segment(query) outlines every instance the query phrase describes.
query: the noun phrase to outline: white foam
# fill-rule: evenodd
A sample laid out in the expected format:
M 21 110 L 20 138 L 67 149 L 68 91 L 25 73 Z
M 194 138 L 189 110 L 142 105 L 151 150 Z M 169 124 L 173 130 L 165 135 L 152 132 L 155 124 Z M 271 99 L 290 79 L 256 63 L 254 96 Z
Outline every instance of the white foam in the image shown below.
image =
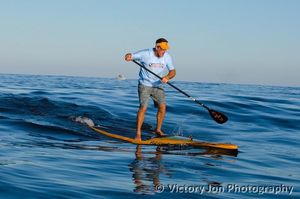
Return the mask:
M 90 120 L 92 119 L 85 117 L 79 116 L 77 117 L 76 117 L 74 121 L 77 122 L 88 125 L 88 126 L 93 127 L 96 125 L 94 124 L 93 120 Z

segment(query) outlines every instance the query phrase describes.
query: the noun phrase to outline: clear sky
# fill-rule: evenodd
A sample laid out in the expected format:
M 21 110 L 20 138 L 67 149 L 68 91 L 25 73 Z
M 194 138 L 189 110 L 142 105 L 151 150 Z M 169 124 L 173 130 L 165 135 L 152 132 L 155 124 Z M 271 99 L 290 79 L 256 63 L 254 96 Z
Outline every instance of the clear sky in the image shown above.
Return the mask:
M 115 77 L 119 74 L 123 74 L 128 78 L 137 78 L 138 70 L 136 64 L 124 62 L 123 57 L 125 53 L 153 47 L 156 39 L 162 37 L 168 39 L 171 47 L 170 52 L 173 58 L 177 73 L 175 80 L 224 83 L 260 84 L 290 86 L 300 86 L 300 0 L 149 0 L 0 0 L 0 73 L 64 75 L 107 77 Z

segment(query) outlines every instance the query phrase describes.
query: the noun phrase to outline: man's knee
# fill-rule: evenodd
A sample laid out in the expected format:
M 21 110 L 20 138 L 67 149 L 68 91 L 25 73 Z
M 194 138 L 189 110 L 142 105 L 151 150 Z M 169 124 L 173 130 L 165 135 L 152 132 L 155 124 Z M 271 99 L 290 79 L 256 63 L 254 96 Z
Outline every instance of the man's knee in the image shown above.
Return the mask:
M 158 105 L 158 111 L 163 112 L 167 111 L 166 110 L 166 104 L 162 103 Z
M 146 112 L 147 108 L 147 106 L 140 106 L 139 108 L 139 112 Z

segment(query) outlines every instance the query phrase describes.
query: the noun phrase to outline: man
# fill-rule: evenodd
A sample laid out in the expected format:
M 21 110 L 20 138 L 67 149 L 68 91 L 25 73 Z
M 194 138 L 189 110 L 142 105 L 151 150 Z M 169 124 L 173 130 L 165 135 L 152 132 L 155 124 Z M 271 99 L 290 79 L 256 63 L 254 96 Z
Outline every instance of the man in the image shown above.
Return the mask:
M 156 40 L 156 44 L 154 48 L 147 49 L 139 51 L 135 53 L 129 53 L 125 55 L 125 60 L 130 61 L 135 60 L 139 62 L 148 69 L 163 78 L 161 80 L 150 73 L 145 69 L 141 68 L 139 74 L 139 81 L 138 90 L 140 107 L 137 113 L 136 126 L 136 135 L 135 139 L 141 142 L 141 130 L 150 97 L 154 100 L 154 102 L 158 107 L 157 116 L 157 123 L 155 131 L 158 136 L 163 136 L 164 134 L 161 129 L 163 121 L 165 116 L 166 110 L 165 94 L 162 87 L 162 83 L 166 83 L 176 75 L 176 72 L 172 62 L 172 59 L 170 55 L 167 51 L 169 49 L 169 45 L 167 39 L 161 38 Z M 162 76 L 163 72 L 168 68 L 168 73 L 166 76 Z

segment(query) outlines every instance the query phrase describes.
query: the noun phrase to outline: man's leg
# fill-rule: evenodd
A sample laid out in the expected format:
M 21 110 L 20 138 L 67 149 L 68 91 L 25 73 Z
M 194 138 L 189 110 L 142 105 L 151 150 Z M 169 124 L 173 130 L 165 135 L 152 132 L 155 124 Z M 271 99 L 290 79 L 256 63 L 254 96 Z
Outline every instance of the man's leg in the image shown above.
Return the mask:
M 157 135 L 161 136 L 164 135 L 164 134 L 161 129 L 165 115 L 166 111 L 166 107 L 165 103 L 161 103 L 160 105 L 159 103 L 157 114 L 157 126 L 155 132 L 156 130 Z
M 162 127 L 163 121 L 166 113 L 166 109 L 165 94 L 163 89 L 161 88 L 155 88 L 153 91 L 151 96 L 154 101 L 155 101 L 158 106 L 158 109 L 156 117 L 157 119 L 157 123 L 155 131 L 158 136 L 160 136 L 164 135 L 164 134 L 161 129 Z
M 136 135 L 135 139 L 141 141 L 141 129 L 144 121 L 144 117 L 147 109 L 147 106 L 140 106 L 140 107 L 137 113 L 136 124 Z
M 142 127 L 144 120 L 145 112 L 146 114 L 149 99 L 152 89 L 153 88 L 149 87 L 139 84 L 138 89 L 139 98 L 139 102 L 140 104 L 139 109 L 137 113 L 136 122 L 136 135 L 135 139 L 139 141 L 141 141 Z

